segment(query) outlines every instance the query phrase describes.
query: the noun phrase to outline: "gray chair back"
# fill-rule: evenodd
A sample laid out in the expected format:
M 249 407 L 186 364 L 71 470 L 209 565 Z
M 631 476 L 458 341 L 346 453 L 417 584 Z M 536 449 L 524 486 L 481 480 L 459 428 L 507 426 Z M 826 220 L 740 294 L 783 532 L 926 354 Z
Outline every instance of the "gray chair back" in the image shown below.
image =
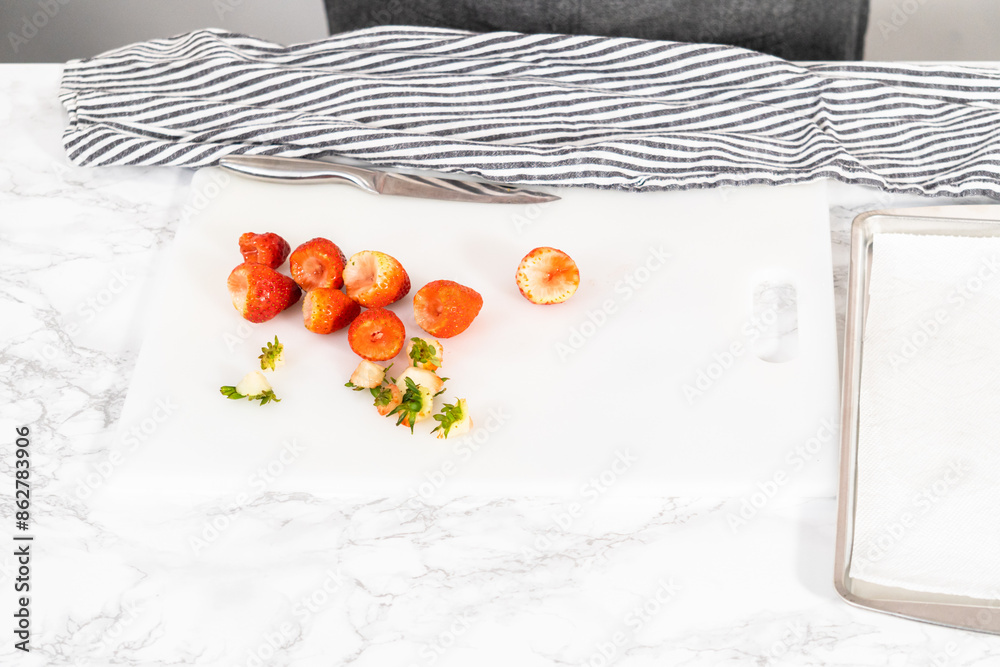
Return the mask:
M 412 25 L 463 29 L 478 32 L 502 31 L 595 35 L 735 45 L 771 54 L 790 60 L 860 60 L 863 56 L 863 46 L 868 14 L 868 0 L 339 0 L 325 0 L 331 33 L 382 25 Z

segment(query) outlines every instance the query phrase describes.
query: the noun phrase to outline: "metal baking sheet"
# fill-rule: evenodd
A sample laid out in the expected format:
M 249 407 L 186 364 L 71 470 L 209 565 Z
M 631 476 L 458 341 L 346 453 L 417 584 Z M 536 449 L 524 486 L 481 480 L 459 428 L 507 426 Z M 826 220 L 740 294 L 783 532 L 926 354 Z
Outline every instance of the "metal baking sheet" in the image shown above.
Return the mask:
M 863 365 L 863 341 L 868 305 L 868 293 L 873 243 L 876 235 L 898 233 L 936 235 L 959 235 L 973 237 L 1000 237 L 1000 206 L 959 206 L 883 210 L 865 213 L 856 217 L 852 225 L 850 274 L 846 320 L 844 366 L 842 389 L 841 451 L 835 567 L 835 586 L 839 595 L 850 604 L 906 618 L 957 628 L 1000 635 L 1000 601 L 938 594 L 875 585 L 850 577 L 855 509 L 859 414 L 860 382 Z

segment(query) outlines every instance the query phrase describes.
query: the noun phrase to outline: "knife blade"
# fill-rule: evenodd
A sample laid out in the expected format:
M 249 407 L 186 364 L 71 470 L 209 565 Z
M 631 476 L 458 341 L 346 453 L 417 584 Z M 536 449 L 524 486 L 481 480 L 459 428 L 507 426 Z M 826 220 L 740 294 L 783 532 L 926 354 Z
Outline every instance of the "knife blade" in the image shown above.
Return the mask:
M 451 201 L 497 203 L 540 203 L 558 200 L 558 196 L 494 182 L 461 180 L 441 177 L 398 173 L 309 159 L 272 156 L 238 156 L 221 157 L 219 164 L 222 168 L 248 178 L 272 182 L 297 183 L 347 183 L 373 194 L 415 197 Z

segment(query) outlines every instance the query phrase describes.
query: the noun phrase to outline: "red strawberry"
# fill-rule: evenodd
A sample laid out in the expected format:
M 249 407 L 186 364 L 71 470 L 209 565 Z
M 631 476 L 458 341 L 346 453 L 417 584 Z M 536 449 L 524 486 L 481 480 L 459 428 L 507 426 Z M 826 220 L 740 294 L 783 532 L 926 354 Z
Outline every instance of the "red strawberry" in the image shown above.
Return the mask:
M 361 313 L 361 307 L 338 289 L 321 287 L 307 292 L 303 300 L 303 314 L 305 326 L 309 331 L 320 334 L 328 334 L 343 328 L 352 322 Z
M 361 251 L 353 255 L 348 259 L 343 272 L 343 277 L 347 295 L 365 307 L 372 308 L 384 307 L 400 299 L 410 291 L 410 281 L 408 275 L 398 260 L 386 253 L 374 251 Z
M 310 290 L 321 287 L 327 287 L 338 289 L 343 285 L 343 273 L 345 262 L 345 255 L 337 245 L 325 238 L 315 238 L 297 247 L 290 255 L 290 271 L 293 279 L 303 290 Z
M 459 334 L 466 330 L 481 310 L 483 300 L 480 294 L 472 289 L 450 280 L 435 280 L 420 288 L 414 298 L 414 314 L 416 322 L 427 333 L 440 338 L 448 338 Z
M 521 261 L 516 272 L 516 282 L 522 295 L 534 304 L 554 304 L 563 302 L 573 295 L 579 286 L 580 276 L 576 263 L 563 251 L 549 247 L 538 247 L 529 252 Z
M 239 239 L 239 247 L 245 262 L 257 263 L 276 269 L 283 263 L 290 253 L 290 246 L 282 237 L 274 233 L 259 234 L 248 232 L 241 235 Z
M 248 321 L 258 323 L 269 320 L 299 300 L 301 291 L 292 279 L 279 273 L 267 265 L 245 262 L 234 269 L 229 276 L 227 283 L 234 307 Z
M 380 308 L 374 308 L 364 312 L 354 319 L 348 331 L 348 341 L 352 350 L 363 358 L 371 361 L 388 360 L 396 356 L 402 348 L 405 341 L 405 327 L 397 315 L 391 311 Z

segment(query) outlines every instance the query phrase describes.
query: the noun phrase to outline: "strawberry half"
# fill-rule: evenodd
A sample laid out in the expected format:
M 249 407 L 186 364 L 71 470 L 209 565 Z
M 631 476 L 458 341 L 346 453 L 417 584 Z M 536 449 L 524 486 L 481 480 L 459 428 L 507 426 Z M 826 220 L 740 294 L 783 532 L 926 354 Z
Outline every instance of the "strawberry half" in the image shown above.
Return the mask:
M 539 247 L 532 250 L 521 260 L 516 273 L 516 282 L 522 295 L 534 304 L 554 304 L 564 302 L 576 292 L 580 282 L 580 275 L 576 263 L 563 251 L 550 247 Z
M 281 236 L 270 232 L 262 234 L 248 232 L 241 235 L 239 239 L 239 248 L 245 262 L 257 263 L 276 269 L 287 259 L 290 251 L 290 245 Z
M 324 238 L 315 238 L 300 245 L 290 255 L 290 273 L 297 284 L 304 290 L 310 290 L 322 287 L 338 289 L 343 285 L 343 273 L 345 262 L 345 255 L 335 243 Z
M 298 301 L 301 295 L 301 290 L 292 279 L 263 264 L 246 262 L 236 267 L 228 277 L 227 284 L 233 305 L 240 314 L 250 322 L 259 323 L 269 320 Z
M 306 329 L 314 333 L 323 334 L 328 334 L 343 328 L 351 323 L 361 313 L 361 307 L 338 289 L 320 287 L 307 292 L 303 300 L 303 318 Z
M 348 331 L 348 341 L 351 349 L 361 357 L 370 361 L 388 360 L 396 356 L 402 348 L 405 341 L 405 327 L 397 315 L 391 311 L 380 308 L 375 308 L 366 311 L 355 318 Z
M 410 279 L 398 260 L 386 253 L 375 251 L 361 251 L 353 255 L 348 259 L 343 272 L 343 277 L 347 295 L 365 307 L 372 308 L 384 307 L 400 299 L 410 291 Z
M 459 334 L 466 330 L 481 310 L 483 303 L 481 295 L 472 289 L 450 280 L 436 280 L 425 285 L 415 295 L 413 304 L 416 323 L 426 332 L 438 338 L 448 338 Z

